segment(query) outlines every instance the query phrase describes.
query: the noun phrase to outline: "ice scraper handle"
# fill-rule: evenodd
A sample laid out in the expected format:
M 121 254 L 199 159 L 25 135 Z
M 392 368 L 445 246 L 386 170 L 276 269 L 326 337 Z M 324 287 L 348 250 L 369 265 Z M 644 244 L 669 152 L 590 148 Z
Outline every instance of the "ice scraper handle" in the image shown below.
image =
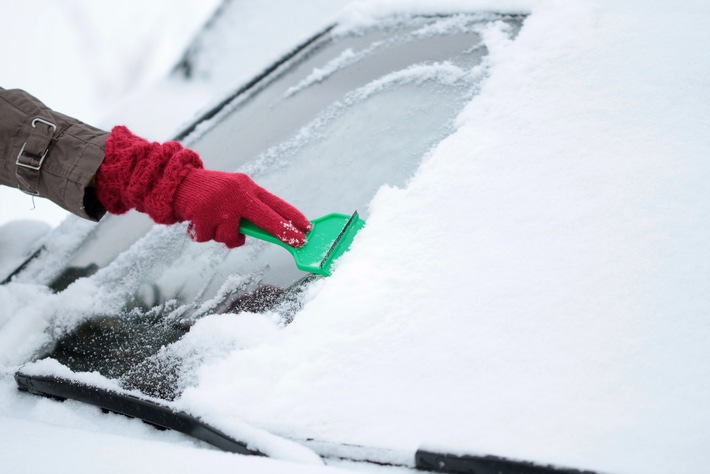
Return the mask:
M 334 213 L 320 217 L 311 221 L 312 229 L 306 236 L 307 240 L 306 244 L 299 248 L 295 248 L 282 241 L 272 234 L 246 220 L 242 219 L 240 225 L 240 232 L 246 235 L 278 245 L 286 249 L 292 254 L 299 269 L 312 273 L 324 275 L 330 275 L 333 262 L 347 251 L 356 233 L 365 225 L 365 221 L 359 218 L 358 213 L 350 215 Z
M 243 218 L 240 223 L 240 232 L 248 236 L 254 237 L 271 243 L 277 244 L 287 249 L 294 248 L 274 235 L 263 229 L 257 226 L 251 222 Z

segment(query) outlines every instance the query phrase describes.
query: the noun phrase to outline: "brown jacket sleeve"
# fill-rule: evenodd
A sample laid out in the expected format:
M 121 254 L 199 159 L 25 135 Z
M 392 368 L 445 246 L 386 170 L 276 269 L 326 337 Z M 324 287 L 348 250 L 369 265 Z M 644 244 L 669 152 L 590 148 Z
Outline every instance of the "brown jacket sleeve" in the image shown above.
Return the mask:
M 47 198 L 76 215 L 92 220 L 99 220 L 106 211 L 96 198 L 94 182 L 95 175 L 104 158 L 104 143 L 109 133 L 83 123 L 75 119 L 51 110 L 36 98 L 21 90 L 7 90 L 0 88 L 0 184 L 16 187 L 29 194 Z

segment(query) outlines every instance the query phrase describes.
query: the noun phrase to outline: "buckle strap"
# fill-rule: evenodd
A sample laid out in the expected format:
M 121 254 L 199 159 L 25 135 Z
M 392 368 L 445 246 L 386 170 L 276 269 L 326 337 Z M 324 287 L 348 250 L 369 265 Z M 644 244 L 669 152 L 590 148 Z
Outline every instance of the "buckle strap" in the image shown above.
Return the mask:
M 16 175 L 19 189 L 28 194 L 35 195 L 39 195 L 39 185 L 40 171 L 43 163 L 48 153 L 50 144 L 57 129 L 56 124 L 42 118 L 36 117 L 31 121 L 32 129 L 29 136 L 22 146 L 16 160 Z

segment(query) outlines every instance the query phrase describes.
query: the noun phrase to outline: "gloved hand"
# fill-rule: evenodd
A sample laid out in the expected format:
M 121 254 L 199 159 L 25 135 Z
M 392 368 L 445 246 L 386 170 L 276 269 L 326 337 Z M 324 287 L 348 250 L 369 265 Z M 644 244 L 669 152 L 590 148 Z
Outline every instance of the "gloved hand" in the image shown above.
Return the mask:
M 198 154 L 176 142 L 151 143 L 131 133 L 125 126 L 114 127 L 105 144 L 105 158 L 96 175 L 96 196 L 109 213 L 121 214 L 133 209 L 146 213 L 156 222 L 162 224 L 190 221 L 190 234 L 197 241 L 217 240 L 232 248 L 243 245 L 245 238 L 239 231 L 240 220 L 244 218 L 275 235 L 292 246 L 299 247 L 305 244 L 305 234 L 312 228 L 307 218 L 294 207 L 260 187 L 244 174 L 204 170 Z
M 238 231 L 241 218 L 246 219 L 292 246 L 297 247 L 304 246 L 306 239 L 305 233 L 311 229 L 311 224 L 305 216 L 293 206 L 259 186 L 247 175 L 240 173 L 229 173 L 199 169 L 195 169 L 187 174 L 178 188 L 175 197 L 175 213 L 180 219 L 190 221 L 190 234 L 198 242 L 213 240 L 225 243 L 230 249 L 244 244 L 245 236 Z

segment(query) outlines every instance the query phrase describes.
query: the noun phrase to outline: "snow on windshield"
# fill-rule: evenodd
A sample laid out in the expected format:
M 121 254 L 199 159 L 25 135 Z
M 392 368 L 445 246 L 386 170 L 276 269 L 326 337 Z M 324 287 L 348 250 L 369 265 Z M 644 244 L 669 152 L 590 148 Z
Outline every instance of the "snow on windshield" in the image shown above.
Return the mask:
M 435 22 L 426 22 L 419 28 L 401 35 L 374 42 L 365 49 L 358 51 L 348 48 L 343 51 L 336 57 L 321 67 L 314 68 L 308 76 L 296 85 L 288 88 L 285 94 L 288 97 L 316 83 L 322 82 L 326 78 L 345 67 L 355 64 L 382 48 L 392 47 L 394 43 L 405 43 L 410 41 L 414 38 L 425 38 L 436 35 L 451 34 L 455 32 L 466 33 L 472 30 L 480 30 L 484 28 L 482 21 L 486 20 L 486 16 L 480 15 L 457 15 Z M 352 34 L 352 31 L 341 27 L 336 29 L 336 37 Z M 487 18 L 491 21 L 496 21 L 498 17 L 490 14 Z M 385 28 L 388 22 L 384 22 L 378 27 Z M 471 46 L 471 48 L 482 47 L 481 43 Z M 389 23 L 394 23 L 391 19 Z
M 232 155 L 222 153 L 224 148 L 249 149 L 249 139 L 256 137 L 255 151 L 264 146 L 258 136 L 272 137 L 278 119 L 286 118 L 286 126 L 303 124 L 292 137 L 265 150 L 239 167 L 313 216 L 335 211 L 360 209 L 366 217 L 368 203 L 382 186 L 404 186 L 428 151 L 453 130 L 453 118 L 476 91 L 486 69 L 481 62 L 486 50 L 480 39 L 491 28 L 510 36 L 516 30 L 499 17 L 489 15 L 448 18 L 397 20 L 377 27 L 376 36 L 403 31 L 399 40 L 375 42 L 378 48 L 367 47 L 358 60 L 372 70 L 363 75 L 332 73 L 344 84 L 334 97 L 340 98 L 319 111 L 313 100 L 323 96 L 309 85 L 284 95 L 289 83 L 270 85 L 273 93 L 264 92 L 246 102 L 251 109 L 231 107 L 188 139 L 211 166 L 221 159 L 224 166 L 234 168 Z M 230 252 L 218 244 L 197 244 L 186 239 L 184 226 L 146 228 L 147 221 L 134 214 L 117 218 L 109 217 L 90 232 L 61 232 L 74 226 L 72 220 L 53 233 L 44 252 L 17 277 L 18 282 L 41 282 L 61 291 L 52 317 L 27 318 L 32 323 L 12 333 L 15 338 L 42 325 L 50 325 L 42 341 L 51 336 L 60 339 L 53 355 L 61 360 L 72 337 L 64 334 L 93 316 L 97 322 L 82 326 L 83 334 L 101 330 L 104 315 L 123 314 L 125 321 L 112 329 L 123 337 L 137 340 L 129 345 L 152 359 L 136 368 L 124 366 L 106 354 L 108 364 L 74 366 L 76 370 L 93 371 L 121 379 L 127 388 L 141 387 L 148 394 L 173 399 L 197 380 L 194 373 L 204 361 L 196 347 L 187 351 L 155 347 L 154 336 L 145 332 L 152 327 L 141 322 L 159 316 L 178 325 L 192 325 L 251 288 L 288 286 L 295 280 L 293 263 L 285 252 L 274 256 L 274 248 L 256 240 L 237 252 Z M 306 288 L 272 308 L 266 319 L 282 327 L 292 320 L 310 289 Z M 340 31 L 332 45 L 316 51 L 328 53 L 330 47 L 351 50 L 348 45 L 371 42 L 366 30 L 356 29 L 347 34 Z M 266 117 L 270 126 L 233 132 L 235 121 L 255 123 L 259 113 Z M 34 340 L 17 345 L 16 360 L 27 359 L 28 348 L 39 344 Z M 76 239 L 56 249 L 52 240 L 65 234 Z M 174 376 L 154 374 L 156 365 L 180 372 Z M 288 103 L 304 99 L 311 107 L 289 109 Z M 163 345 L 171 344 L 180 334 L 168 330 Z M 285 99 L 286 114 L 271 101 L 273 97 Z M 59 278 L 56 272 L 61 260 L 71 263 Z M 48 297 L 37 313 L 46 313 L 54 298 Z M 72 284 L 67 272 L 88 277 Z M 307 62 L 295 76 L 311 74 Z M 102 336 L 97 334 L 84 342 L 95 344 Z M 259 101 L 267 103 L 266 113 L 258 108 Z M 81 243 L 81 247 L 72 258 L 66 257 Z M 437 35 L 443 38 L 439 43 L 429 41 Z
M 708 95 L 696 78 L 707 76 L 709 63 L 690 45 L 708 41 L 702 19 L 655 5 L 635 9 L 623 1 L 594 4 L 547 4 L 532 15 L 514 43 L 495 30 L 486 38 L 494 67 L 488 82 L 459 118 L 459 130 L 435 149 L 405 188 L 382 188 L 371 204 L 368 225 L 334 276 L 315 288 L 307 305 L 279 335 L 201 368 L 198 387 L 187 389 L 180 402 L 217 421 L 228 413 L 282 434 L 404 449 L 426 440 L 440 447 L 557 462 L 563 465 L 611 471 L 656 472 L 703 468 L 708 460 L 702 440 L 707 438 L 708 344 L 709 221 L 707 139 Z M 708 12 L 699 2 L 694 10 Z

